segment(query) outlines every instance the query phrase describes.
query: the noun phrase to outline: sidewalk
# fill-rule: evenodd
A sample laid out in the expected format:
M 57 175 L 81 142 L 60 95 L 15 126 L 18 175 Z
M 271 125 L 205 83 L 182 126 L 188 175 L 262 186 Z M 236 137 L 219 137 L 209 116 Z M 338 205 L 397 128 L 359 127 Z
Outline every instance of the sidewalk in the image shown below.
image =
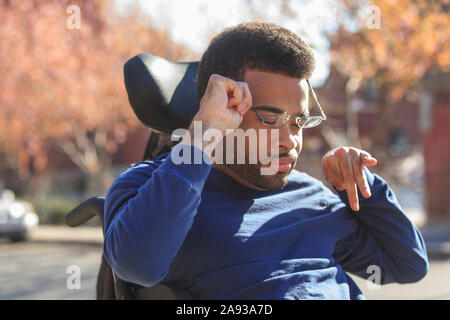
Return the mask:
M 97 245 L 101 246 L 103 243 L 103 235 L 101 227 L 84 227 L 82 226 L 74 228 L 66 226 L 50 225 L 41 225 L 31 230 L 29 236 L 29 241 L 43 243 L 41 242 L 49 243 L 54 242 L 52 243 L 84 244 Z

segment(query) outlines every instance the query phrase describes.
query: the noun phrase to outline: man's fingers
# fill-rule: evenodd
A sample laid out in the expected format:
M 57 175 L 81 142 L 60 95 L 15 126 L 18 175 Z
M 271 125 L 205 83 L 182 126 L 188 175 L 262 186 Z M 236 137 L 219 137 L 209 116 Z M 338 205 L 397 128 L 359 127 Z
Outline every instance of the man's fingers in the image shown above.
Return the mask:
M 366 166 L 373 166 L 377 164 L 377 160 L 368 153 L 364 151 L 362 151 L 360 155 L 360 159 L 363 167 Z
M 323 167 L 323 168 L 329 182 L 340 191 L 344 190 L 345 186 L 343 182 L 343 178 L 341 172 L 338 162 L 331 158 L 325 159 Z
M 324 157 L 323 168 L 329 182 L 339 191 L 346 190 L 348 200 L 351 210 L 355 211 L 359 211 L 359 201 L 358 188 L 364 198 L 371 197 L 371 192 L 364 169 L 365 166 L 373 166 L 377 164 L 377 160 L 366 151 L 350 147 L 342 147 L 331 150 Z
M 217 74 L 212 74 L 209 79 L 206 90 L 200 101 L 200 109 L 194 118 L 197 120 L 207 120 L 212 127 L 217 128 L 226 134 L 226 129 L 236 129 L 241 124 L 245 113 L 250 106 L 251 99 L 249 93 L 246 88 L 247 84 L 230 79 Z
M 252 99 L 250 91 L 247 84 L 244 82 L 237 82 L 227 79 L 227 90 L 229 98 L 227 103 L 227 107 L 232 107 L 236 106 L 236 109 L 242 117 L 252 105 Z
M 243 87 L 234 81 L 226 80 L 228 82 L 227 85 L 227 91 L 229 98 L 227 105 L 227 107 L 237 106 L 237 105 L 241 104 L 243 99 L 244 91 Z
M 248 83 L 243 82 L 242 84 L 243 92 L 243 97 L 242 101 L 237 107 L 237 108 L 239 112 L 242 116 L 249 110 L 252 105 L 252 98 L 251 93 L 247 84 Z
M 239 113 L 243 116 L 251 107 L 253 104 L 252 94 L 251 93 L 247 83 L 243 82 L 242 85 L 244 89 L 244 96 L 242 102 L 238 107 L 238 109 Z
M 349 153 L 348 155 L 347 153 L 339 163 L 341 171 L 344 181 L 345 187 L 350 205 L 353 211 L 359 211 L 359 202 L 356 184 L 355 182 L 355 178 L 353 174 L 352 164 Z
M 353 173 L 357 183 L 358 187 L 362 194 L 365 198 L 369 198 L 371 196 L 370 189 L 365 174 L 363 170 L 363 166 L 361 162 L 360 157 L 352 157 L 352 161 Z

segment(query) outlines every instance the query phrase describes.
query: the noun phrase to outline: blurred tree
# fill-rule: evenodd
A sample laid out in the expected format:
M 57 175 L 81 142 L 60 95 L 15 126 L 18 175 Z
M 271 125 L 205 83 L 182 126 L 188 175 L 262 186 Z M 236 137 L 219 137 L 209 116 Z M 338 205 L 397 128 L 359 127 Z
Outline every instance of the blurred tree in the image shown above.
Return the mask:
M 345 17 L 339 19 L 340 25 L 336 33 L 329 36 L 333 67 L 348 80 L 346 94 L 347 105 L 349 105 L 354 93 L 369 80 L 374 85 L 378 110 L 375 129 L 372 134 L 372 145 L 377 146 L 383 146 L 390 131 L 392 119 L 396 116 L 396 103 L 407 97 L 426 72 L 450 71 L 450 29 L 449 0 L 375 0 L 371 1 L 351 0 L 340 0 L 344 7 L 343 13 Z M 355 24 L 349 21 L 355 21 L 355 16 L 360 28 L 354 28 Z M 349 123 L 351 129 L 354 124 Z M 349 109 L 347 113 L 353 113 Z
M 189 51 L 171 41 L 166 31 L 150 29 L 150 17 L 141 14 L 137 5 L 130 6 L 127 12 L 117 13 L 113 1 L 101 0 L 0 0 L 0 147 L 1 171 L 14 171 L 24 181 L 34 173 L 56 165 L 52 158 L 61 150 L 89 177 L 89 188 L 91 192 L 103 192 L 105 188 L 103 175 L 111 165 L 111 157 L 116 151 L 119 144 L 125 141 L 126 134 L 140 125 L 128 103 L 123 81 L 123 62 L 141 52 L 151 53 L 174 60 L 191 55 Z

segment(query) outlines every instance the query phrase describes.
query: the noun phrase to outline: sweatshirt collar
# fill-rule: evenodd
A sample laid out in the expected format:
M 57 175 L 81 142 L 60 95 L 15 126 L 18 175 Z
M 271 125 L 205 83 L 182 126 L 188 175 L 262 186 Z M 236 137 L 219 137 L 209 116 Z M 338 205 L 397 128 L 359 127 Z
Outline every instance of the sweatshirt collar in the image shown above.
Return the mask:
M 213 167 L 212 167 L 209 175 L 205 183 L 204 189 L 207 191 L 219 192 L 223 192 L 238 193 L 245 196 L 263 196 L 279 192 L 279 190 L 274 191 L 272 190 L 259 190 L 248 187 L 240 183 L 221 171 Z

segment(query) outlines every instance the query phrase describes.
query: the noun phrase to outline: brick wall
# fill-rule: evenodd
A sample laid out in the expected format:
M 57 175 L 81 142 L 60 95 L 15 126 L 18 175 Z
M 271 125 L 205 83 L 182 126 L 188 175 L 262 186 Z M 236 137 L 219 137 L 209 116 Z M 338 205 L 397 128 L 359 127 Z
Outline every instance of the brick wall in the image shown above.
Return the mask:
M 450 93 L 444 93 L 434 93 L 431 111 L 431 117 L 432 121 L 429 129 L 423 133 L 423 146 L 425 165 L 425 180 L 427 213 L 430 218 L 450 218 Z

